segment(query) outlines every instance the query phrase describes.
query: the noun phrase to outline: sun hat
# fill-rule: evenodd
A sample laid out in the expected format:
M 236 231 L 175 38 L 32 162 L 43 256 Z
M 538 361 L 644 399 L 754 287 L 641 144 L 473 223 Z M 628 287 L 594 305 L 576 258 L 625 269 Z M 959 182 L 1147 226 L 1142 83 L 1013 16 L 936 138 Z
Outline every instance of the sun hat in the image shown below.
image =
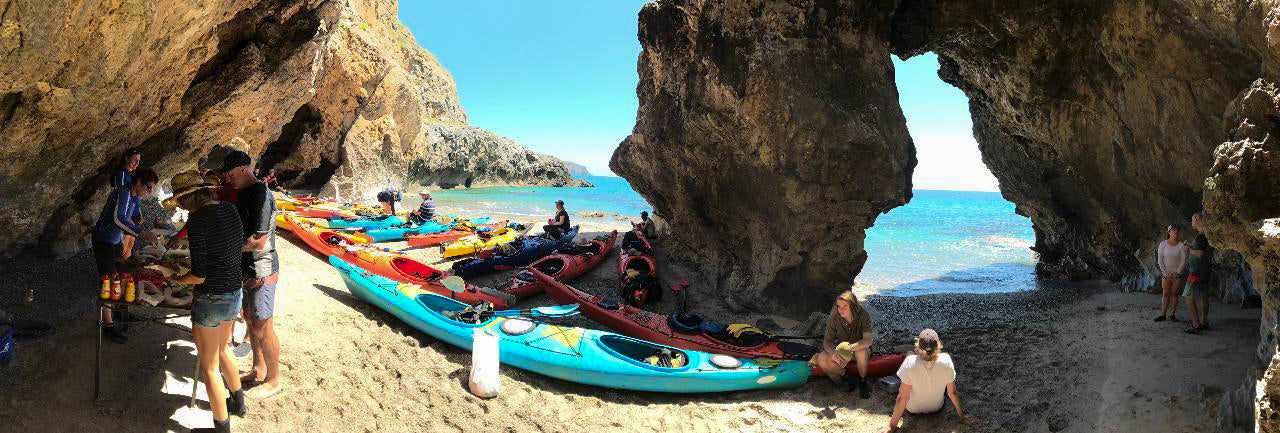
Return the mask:
M 218 184 L 218 179 L 214 176 L 201 176 L 199 172 L 194 170 L 187 170 L 176 175 L 170 180 L 170 185 L 173 191 L 173 195 L 165 199 L 161 204 L 168 209 L 176 208 L 177 204 L 177 200 L 186 195 L 204 188 L 215 188 Z

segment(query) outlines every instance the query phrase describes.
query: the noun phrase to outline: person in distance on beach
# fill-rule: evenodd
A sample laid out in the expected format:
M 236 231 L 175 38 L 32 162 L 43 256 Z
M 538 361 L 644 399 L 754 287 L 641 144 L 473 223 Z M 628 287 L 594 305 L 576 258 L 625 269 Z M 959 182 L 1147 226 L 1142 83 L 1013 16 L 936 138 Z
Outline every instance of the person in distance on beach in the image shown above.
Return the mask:
M 653 238 L 654 227 L 654 223 L 649 217 L 648 211 L 642 211 L 640 215 L 641 217 L 641 222 L 635 226 L 639 228 L 646 238 Z
M 1208 317 L 1209 303 L 1208 299 L 1212 274 L 1214 249 L 1209 243 L 1203 231 L 1202 216 L 1199 212 L 1191 217 L 1191 226 L 1197 230 L 1197 235 L 1189 246 L 1188 273 L 1184 295 L 1191 318 L 1191 327 L 1184 332 L 1193 334 L 1209 328 Z
M 1162 276 L 1161 282 L 1162 290 L 1161 315 L 1155 318 L 1156 322 L 1166 320 L 1166 314 L 1171 321 L 1177 321 L 1176 314 L 1178 303 L 1178 290 L 1181 286 L 1182 280 L 1186 271 L 1187 255 L 1187 245 L 1179 240 L 1180 227 L 1176 224 L 1170 224 L 1167 228 L 1168 238 L 1159 242 L 1157 252 L 1157 264 Z
M 556 214 L 552 219 L 548 219 L 548 225 L 542 227 L 547 236 L 553 239 L 557 239 L 566 231 L 570 229 L 570 222 L 569 215 L 565 209 L 563 200 L 558 200 L 555 202 Z
M 377 194 L 377 200 L 381 205 L 385 214 L 388 215 L 395 215 L 395 203 L 401 200 L 401 196 L 400 192 L 389 188 L 382 191 Z
M 419 208 L 409 214 L 408 218 L 411 223 L 415 225 L 421 225 L 435 218 L 435 207 L 429 191 L 423 190 L 419 194 L 422 201 Z
M 844 290 L 835 302 L 826 322 L 822 350 L 811 359 L 809 363 L 819 366 L 833 382 L 838 384 L 844 379 L 848 392 L 858 388 L 860 398 L 870 398 L 870 387 L 866 380 L 870 349 L 873 342 L 871 323 L 869 314 L 864 310 L 851 290 Z M 850 361 L 856 361 L 858 376 L 856 381 L 845 378 L 846 367 Z
M 956 372 L 951 356 L 942 352 L 943 345 L 936 331 L 927 328 L 922 330 L 915 342 L 914 353 L 906 358 L 897 373 L 901 383 L 889 424 L 888 432 L 895 432 L 905 411 L 915 414 L 926 414 L 940 411 L 944 403 L 944 396 L 949 397 L 962 423 L 972 427 L 978 424 L 977 420 L 965 415 L 958 398 L 958 393 L 955 383 Z

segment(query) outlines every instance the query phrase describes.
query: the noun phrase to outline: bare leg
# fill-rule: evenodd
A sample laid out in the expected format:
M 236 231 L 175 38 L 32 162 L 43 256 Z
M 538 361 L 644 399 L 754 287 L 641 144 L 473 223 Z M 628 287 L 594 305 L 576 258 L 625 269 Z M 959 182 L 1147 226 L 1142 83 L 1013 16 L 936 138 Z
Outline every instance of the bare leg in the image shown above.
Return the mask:
M 860 378 L 865 379 L 867 376 L 869 364 L 869 350 L 865 349 L 854 352 L 854 357 L 857 363 L 857 370 Z
M 228 419 L 228 414 L 226 404 L 227 393 L 224 385 L 222 376 L 218 371 L 218 362 L 225 348 L 225 330 L 230 327 L 228 323 L 224 323 L 214 328 L 209 328 L 197 325 L 193 327 L 193 334 L 197 348 L 197 354 L 199 367 L 205 378 L 206 388 L 214 421 L 224 421 Z
M 1200 315 L 1199 320 L 1200 326 L 1207 326 L 1208 322 L 1209 304 L 1210 304 L 1207 293 L 1205 295 L 1195 300 L 1198 304 Z
M 225 337 L 220 345 L 219 358 L 221 372 L 227 388 L 232 393 L 240 391 L 242 386 L 237 367 L 231 354 L 227 349 L 233 330 L 233 322 L 228 322 L 221 326 L 226 328 Z
M 815 354 L 811 361 L 820 367 L 831 381 L 838 384 L 840 379 L 845 373 L 843 366 L 837 365 L 833 357 L 828 352 L 824 351 L 817 354 Z
M 1200 320 L 1200 315 L 1198 314 L 1197 307 L 1194 296 L 1188 296 L 1186 304 L 1189 312 L 1192 328 L 1198 328 L 1200 325 L 1199 318 Z
M 1183 286 L 1183 278 L 1174 278 L 1171 287 L 1169 296 L 1172 302 L 1170 310 L 1170 316 L 1176 317 L 1176 311 L 1178 306 L 1179 300 L 1178 292 L 1179 288 Z
M 247 335 L 250 342 L 253 356 L 253 366 L 251 370 L 241 376 L 241 381 L 254 382 L 263 382 L 266 378 L 267 370 L 264 356 L 262 352 L 263 343 L 259 339 L 259 337 L 255 331 L 255 321 L 248 310 L 242 310 L 241 314 L 245 322 L 248 329 Z
M 1171 280 L 1167 278 L 1162 278 L 1161 281 L 1162 291 L 1160 312 L 1162 317 L 1168 315 L 1168 307 L 1170 303 L 1169 300 L 1171 292 Z
M 264 364 L 265 378 L 261 386 L 255 387 L 251 394 L 255 398 L 264 398 L 276 393 L 281 389 L 279 378 L 279 358 L 280 350 L 279 341 L 273 327 L 273 317 L 262 320 L 254 320 L 250 328 L 255 351 L 260 350 Z M 259 369 L 255 358 L 255 370 Z

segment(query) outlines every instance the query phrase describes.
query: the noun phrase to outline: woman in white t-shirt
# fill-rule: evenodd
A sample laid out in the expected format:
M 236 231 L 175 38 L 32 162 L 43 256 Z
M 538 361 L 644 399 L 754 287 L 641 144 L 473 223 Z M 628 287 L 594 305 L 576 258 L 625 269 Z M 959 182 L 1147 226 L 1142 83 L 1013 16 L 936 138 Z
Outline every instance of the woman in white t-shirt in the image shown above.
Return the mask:
M 955 385 L 955 369 L 950 355 L 941 352 L 943 346 L 935 330 L 927 329 L 922 330 L 915 344 L 914 354 L 907 357 L 896 374 L 901 381 L 897 400 L 889 424 L 888 432 L 895 432 L 905 410 L 915 414 L 933 413 L 942 409 L 944 402 L 944 394 L 949 397 L 963 423 L 970 426 L 977 426 L 977 420 L 965 415 L 958 398 L 958 392 Z
M 1162 289 L 1161 315 L 1155 318 L 1154 321 L 1165 321 L 1167 312 L 1168 320 L 1177 322 L 1176 313 L 1178 302 L 1179 290 L 1182 286 L 1182 280 L 1185 276 L 1188 258 L 1188 246 L 1179 240 L 1179 226 L 1171 223 L 1167 228 L 1168 238 L 1158 243 L 1157 254 L 1157 265 L 1162 277 L 1161 281 Z

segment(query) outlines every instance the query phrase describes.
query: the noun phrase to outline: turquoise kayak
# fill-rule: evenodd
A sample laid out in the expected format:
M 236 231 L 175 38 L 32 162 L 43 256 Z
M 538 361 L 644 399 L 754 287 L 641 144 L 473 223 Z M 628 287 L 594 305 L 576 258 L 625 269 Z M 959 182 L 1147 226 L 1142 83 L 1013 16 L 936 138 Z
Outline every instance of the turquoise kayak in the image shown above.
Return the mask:
M 404 240 L 413 235 L 435 233 L 452 229 L 454 224 L 443 224 L 436 221 L 429 221 L 421 225 L 415 226 L 394 227 L 377 229 L 371 229 L 364 232 L 372 242 L 384 242 Z M 479 225 L 485 224 L 490 221 L 491 217 L 483 217 L 470 220 L 472 224 Z
M 410 326 L 448 343 L 470 351 L 474 329 L 482 328 L 499 337 L 500 362 L 529 371 L 568 381 L 611 388 L 672 393 L 701 393 L 796 387 L 806 383 L 812 370 L 804 361 L 773 361 L 758 363 L 752 360 L 669 347 L 609 332 L 537 322 L 519 318 L 484 316 L 476 323 L 456 320 L 445 314 L 465 310 L 468 305 L 445 296 L 434 294 L 369 273 L 336 257 L 329 257 L 352 293 L 359 298 L 391 313 Z
M 354 228 L 374 229 L 398 226 L 406 224 L 405 220 L 398 216 L 383 215 L 374 217 L 358 218 L 332 217 L 328 218 L 328 227 L 333 229 Z

